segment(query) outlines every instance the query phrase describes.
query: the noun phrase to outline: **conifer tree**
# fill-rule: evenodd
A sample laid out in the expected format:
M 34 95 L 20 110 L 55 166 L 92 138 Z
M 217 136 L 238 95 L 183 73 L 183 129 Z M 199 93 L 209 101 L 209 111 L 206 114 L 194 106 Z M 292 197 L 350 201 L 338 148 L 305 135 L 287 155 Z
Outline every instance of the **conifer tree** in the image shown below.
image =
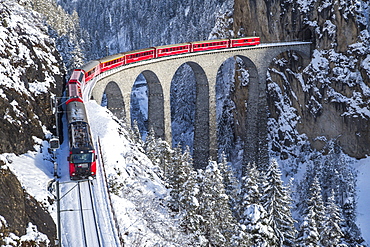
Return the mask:
M 331 195 L 328 199 L 326 206 L 326 220 L 324 224 L 325 229 L 322 233 L 321 242 L 323 246 L 328 247 L 346 247 L 347 245 L 342 243 L 342 239 L 344 235 L 341 229 L 340 225 L 343 220 L 342 221 L 340 210 L 335 201 L 335 194 L 333 189 Z
M 190 154 L 188 149 L 183 153 L 180 146 L 177 146 L 172 154 L 172 159 L 168 167 L 166 177 L 168 181 L 170 189 L 171 189 L 170 194 L 171 196 L 170 205 L 173 211 L 180 212 L 180 196 L 182 189 L 183 191 L 183 186 L 186 182 L 190 173 L 193 170 L 191 164 L 191 159 Z
M 141 145 L 143 144 L 140 132 L 138 125 L 138 123 L 136 119 L 133 122 L 132 131 L 131 129 L 132 134 L 131 136 L 133 140 L 137 143 Z
M 299 234 L 297 241 L 299 246 L 319 246 L 321 237 L 321 233 L 325 230 L 324 223 L 326 219 L 325 214 L 325 207 L 322 199 L 321 188 L 319 180 L 317 174 L 314 178 L 312 183 L 309 189 L 309 197 L 307 201 L 307 208 L 304 214 L 304 219 L 300 226 Z
M 325 207 L 322 196 L 321 190 L 321 186 L 317 175 L 315 177 L 311 186 L 309 190 L 311 198 L 308 202 L 308 206 L 312 206 L 314 209 L 315 214 L 314 217 L 318 231 L 321 234 L 324 230 L 324 223 L 326 218 L 325 213 Z
M 304 217 L 303 221 L 300 226 L 299 235 L 297 239 L 297 246 L 300 247 L 319 247 L 319 242 L 320 236 L 316 226 L 314 207 L 310 206 L 307 211 L 306 215 Z
M 261 198 L 259 186 L 258 182 L 259 178 L 259 173 L 254 164 L 249 164 L 246 170 L 246 176 L 242 178 L 241 201 L 239 207 L 239 211 L 240 223 L 245 226 L 245 231 L 247 235 L 250 246 L 274 246 L 276 242 L 276 237 L 272 227 L 269 225 L 268 216 L 266 211 L 261 204 Z
M 145 153 L 155 166 L 158 166 L 161 170 L 158 174 L 158 175 L 162 175 L 162 178 L 167 182 L 166 178 L 172 157 L 173 150 L 172 150 L 167 142 L 163 141 L 160 139 L 155 138 L 155 134 L 153 129 L 150 129 L 145 141 L 144 146 Z
M 281 179 L 281 172 L 279 168 L 276 160 L 275 159 L 270 162 L 270 166 L 268 168 L 266 172 L 266 181 L 265 185 L 263 189 L 262 198 L 263 207 L 266 209 L 269 219 L 269 224 L 274 230 L 276 237 L 276 246 L 294 246 L 295 242 L 295 236 L 297 231 L 294 226 L 294 220 L 292 216 L 291 209 L 291 205 L 292 201 L 289 194 L 289 190 L 283 185 L 283 181 Z
M 233 217 L 229 205 L 229 199 L 226 194 L 222 176 L 216 162 L 210 162 L 205 171 L 204 172 L 203 180 L 201 187 L 199 200 L 201 203 L 199 209 L 204 221 L 202 228 L 202 231 L 212 246 L 231 246 L 231 242 L 235 240 L 235 236 L 239 236 L 239 231 L 237 223 Z
M 226 156 L 223 154 L 221 158 L 221 161 L 218 166 L 221 173 L 222 174 L 225 187 L 226 194 L 229 196 L 229 201 L 230 207 L 233 212 L 233 214 L 236 210 L 237 201 L 238 195 L 237 196 L 239 188 L 239 183 L 234 173 L 233 169 L 229 163 L 226 159 Z
M 191 157 L 188 146 L 183 154 L 179 146 L 173 153 L 174 156 L 168 173 L 169 179 L 174 180 L 170 182 L 171 186 L 171 202 L 172 208 L 178 208 L 178 214 L 181 219 L 181 224 L 186 234 L 190 236 L 194 239 L 194 245 L 199 245 L 202 241 L 202 235 L 201 226 L 203 222 L 203 218 L 198 214 L 200 204 L 198 200 L 199 186 L 197 179 L 197 172 L 193 170 Z

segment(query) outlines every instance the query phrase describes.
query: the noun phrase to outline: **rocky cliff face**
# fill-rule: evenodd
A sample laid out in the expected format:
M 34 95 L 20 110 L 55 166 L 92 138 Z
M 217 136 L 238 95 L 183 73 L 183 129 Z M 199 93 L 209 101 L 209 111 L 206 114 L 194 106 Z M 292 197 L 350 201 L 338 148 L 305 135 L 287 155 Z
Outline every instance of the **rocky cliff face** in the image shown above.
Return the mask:
M 0 214 L 6 221 L 6 225 L 0 224 L 0 232 L 1 236 L 0 241 L 0 245 L 4 244 L 3 239 L 8 237 L 10 233 L 20 236 L 25 235 L 27 226 L 30 222 L 37 226 L 39 232 L 41 232 L 47 235 L 50 243 L 54 243 L 56 235 L 56 229 L 54 221 L 50 216 L 37 201 L 24 191 L 16 176 L 6 169 L 0 169 L 0 196 L 1 200 L 0 207 Z M 27 243 L 22 243 L 27 245 L 28 247 Z
M 335 140 L 348 155 L 358 158 L 362 158 L 370 153 L 369 143 L 370 139 L 369 125 L 370 115 L 368 104 L 370 94 L 369 85 L 370 64 L 369 5 L 368 1 L 297 1 L 286 0 L 276 1 L 249 1 L 235 0 L 234 9 L 234 33 L 240 35 L 256 35 L 261 37 L 262 42 L 289 41 L 298 40 L 312 42 L 313 56 L 308 66 L 302 64 L 302 60 L 296 53 L 282 54 L 271 66 L 268 83 L 268 95 L 272 149 L 280 153 L 289 153 L 289 147 L 294 145 L 303 140 L 307 139 L 315 149 L 321 150 L 331 140 Z M 283 125 L 291 126 L 291 129 L 276 128 Z
M 43 139 L 51 134 L 55 121 L 50 103 L 52 96 L 61 96 L 63 84 L 64 70 L 62 61 L 56 49 L 54 40 L 50 38 L 48 31 L 41 16 L 35 12 L 24 8 L 15 1 L 0 1 L 0 113 L 1 117 L 0 122 L 0 154 L 7 153 L 23 154 L 33 149 L 37 139 Z M 47 234 L 52 243 L 56 233 L 55 225 L 52 219 L 39 203 L 23 190 L 17 178 L 6 168 L 2 167 L 5 163 L 0 159 L 0 215 L 1 220 L 0 224 L 1 240 L 10 232 L 20 236 L 26 233 L 26 229 L 29 222 L 37 226 L 38 230 Z M 6 165 L 11 166 L 11 162 Z
M 12 153 L 21 154 L 33 149 L 34 141 L 33 137 L 44 138 L 46 129 L 51 130 L 55 122 L 51 110 L 50 99 L 52 95 L 56 95 L 60 96 L 63 84 L 63 78 L 62 63 L 55 47 L 54 42 L 47 34 L 48 30 L 43 26 L 42 19 L 33 12 L 29 12 L 13 2 L 0 5 L 0 16 L 1 20 L 0 31 L 0 57 L 1 61 L 0 68 L 0 79 L 1 87 L 0 108 L 1 120 L 0 139 L 1 137 L 0 150 L 1 153 Z M 35 19 L 37 22 L 33 23 Z

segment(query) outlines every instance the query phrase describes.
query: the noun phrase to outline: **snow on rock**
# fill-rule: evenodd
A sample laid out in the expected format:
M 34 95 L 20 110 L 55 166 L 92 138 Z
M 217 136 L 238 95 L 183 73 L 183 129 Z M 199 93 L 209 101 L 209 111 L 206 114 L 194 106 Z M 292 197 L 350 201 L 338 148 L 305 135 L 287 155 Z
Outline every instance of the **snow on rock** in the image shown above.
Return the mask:
M 52 196 L 48 190 L 48 187 L 51 180 L 53 180 L 53 165 L 50 154 L 48 152 L 48 144 L 45 140 L 38 144 L 40 145 L 35 145 L 36 151 L 30 151 L 27 153 L 21 155 L 17 155 L 10 153 L 6 153 L 0 154 L 0 159 L 4 161 L 7 165 L 0 168 L 8 168 L 16 175 L 22 186 L 27 192 L 39 202 L 40 202 L 47 208 L 49 208 L 49 212 L 52 213 L 55 205 L 50 205 L 49 200 Z M 55 211 L 53 215 L 56 220 Z
M 47 93 L 51 87 L 55 82 L 54 76 L 62 74 L 58 66 L 58 61 L 55 56 L 50 55 L 55 52 L 52 39 L 48 35 L 46 27 L 40 24 L 42 18 L 35 12 L 27 10 L 12 1 L 8 1 L 2 5 L 2 25 L 0 25 L 0 85 L 14 89 L 29 96 L 33 93 L 36 95 L 42 93 Z M 37 81 L 28 81 L 29 78 L 24 77 L 26 73 L 40 73 Z M 8 12 L 4 10 L 8 8 L 13 11 Z M 41 60 L 43 63 L 37 63 L 37 60 Z

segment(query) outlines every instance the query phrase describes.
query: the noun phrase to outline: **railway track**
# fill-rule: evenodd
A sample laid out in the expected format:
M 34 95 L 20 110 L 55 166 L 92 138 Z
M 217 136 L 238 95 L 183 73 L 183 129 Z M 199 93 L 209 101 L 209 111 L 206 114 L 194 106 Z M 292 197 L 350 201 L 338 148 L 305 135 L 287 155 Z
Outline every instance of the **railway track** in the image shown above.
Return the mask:
M 100 149 L 100 144 L 98 141 L 96 145 L 98 147 L 97 172 L 96 179 L 89 179 L 74 181 L 64 178 L 64 180 L 59 182 L 59 201 L 60 207 L 59 214 L 61 231 L 60 236 L 61 241 L 59 246 L 66 247 L 119 247 L 124 245 L 122 237 L 119 231 L 119 226 L 112 207 L 112 203 L 108 191 L 104 169 L 103 156 Z M 64 165 L 68 167 L 69 164 Z
M 62 223 L 61 224 L 63 229 L 67 229 L 63 235 L 62 233 L 62 246 L 75 247 L 102 247 L 100 228 L 96 213 L 96 202 L 94 202 L 95 195 L 94 197 L 93 181 L 89 180 L 84 180 L 82 181 L 61 183 L 61 191 L 63 196 L 59 199 L 63 202 L 61 210 L 60 209 Z

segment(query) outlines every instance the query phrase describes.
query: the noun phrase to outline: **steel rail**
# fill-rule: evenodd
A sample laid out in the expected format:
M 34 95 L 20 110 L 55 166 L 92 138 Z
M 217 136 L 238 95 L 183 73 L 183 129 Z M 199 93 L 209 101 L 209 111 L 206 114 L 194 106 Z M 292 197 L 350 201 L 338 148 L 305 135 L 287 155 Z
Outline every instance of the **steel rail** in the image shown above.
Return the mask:
M 82 205 L 82 199 L 81 192 L 80 181 L 78 181 L 77 184 L 79 200 L 80 211 L 82 226 L 82 232 L 85 245 L 85 247 L 88 247 L 87 243 L 86 232 L 84 219 L 84 215 Z
M 89 180 L 88 183 L 89 192 L 91 204 L 93 216 L 96 232 L 98 241 L 98 245 L 101 247 L 102 245 L 101 237 L 102 239 L 102 237 L 99 225 L 97 220 L 96 211 L 96 203 L 94 190 L 92 190 L 93 185 L 94 187 L 92 180 Z

